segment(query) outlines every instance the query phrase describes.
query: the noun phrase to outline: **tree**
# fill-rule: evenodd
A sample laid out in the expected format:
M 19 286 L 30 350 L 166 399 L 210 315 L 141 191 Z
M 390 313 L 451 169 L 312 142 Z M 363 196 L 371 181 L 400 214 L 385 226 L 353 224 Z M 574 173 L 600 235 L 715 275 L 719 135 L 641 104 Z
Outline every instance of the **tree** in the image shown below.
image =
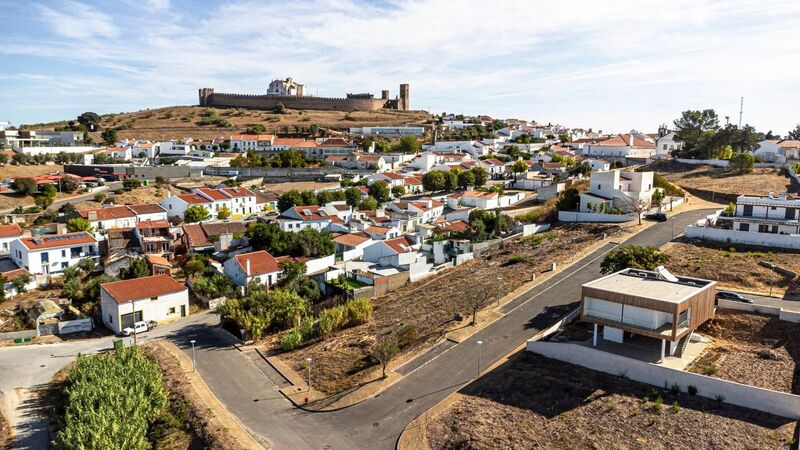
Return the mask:
M 749 153 L 737 153 L 730 158 L 730 162 L 731 166 L 737 169 L 741 173 L 749 172 L 752 171 L 754 165 L 755 159 L 753 155 Z
M 31 280 L 31 276 L 27 274 L 22 274 L 12 279 L 11 282 L 15 290 L 18 294 L 27 292 L 27 286 Z
M 474 178 L 474 186 L 481 187 L 485 185 L 488 180 L 489 176 L 487 172 L 484 168 L 480 167 L 473 167 L 470 171 Z
M 391 334 L 387 334 L 376 338 L 376 342 L 374 343 L 370 352 L 370 356 L 381 365 L 382 371 L 382 378 L 386 379 L 386 370 L 391 360 L 399 353 L 400 349 L 395 336 Z
M 283 212 L 295 206 L 303 204 L 303 200 L 302 195 L 299 191 L 295 190 L 291 190 L 281 195 L 278 200 L 277 205 L 279 212 Z
M 293 149 L 283 151 L 272 160 L 271 165 L 272 167 L 293 168 L 307 167 L 307 163 L 305 159 L 305 155 L 302 151 Z
M 661 189 L 656 189 L 653 194 L 650 202 L 658 207 L 658 211 L 660 212 L 662 207 L 662 203 L 665 197 L 665 192 Z
M 651 200 L 644 198 L 639 198 L 637 199 L 633 198 L 628 200 L 626 205 L 627 209 L 637 214 L 639 226 L 642 224 L 642 215 L 651 209 Z
M 117 142 L 118 136 L 117 130 L 113 128 L 110 128 L 105 130 L 101 133 L 101 137 L 106 145 L 110 146 Z
M 5 165 L 8 163 L 9 159 L 8 155 L 4 153 L 0 153 L 0 165 Z
M 120 269 L 119 276 L 122 279 L 129 279 L 140 278 L 150 276 L 150 271 L 147 263 L 144 258 L 139 258 L 132 261 L 129 267 L 121 270 Z
M 345 190 L 345 196 L 347 205 L 352 207 L 356 207 L 362 200 L 362 191 L 356 187 L 350 187 Z
M 715 134 L 719 128 L 719 121 L 717 115 L 713 109 L 707 109 L 702 111 L 696 110 L 690 110 L 684 111 L 679 119 L 675 119 L 673 123 L 676 129 L 676 140 L 683 142 L 683 147 L 676 156 L 702 156 L 709 157 L 711 152 L 709 141 Z
M 521 160 L 517 160 L 512 166 L 512 172 L 514 173 L 515 181 L 516 183 L 517 179 L 517 174 L 520 173 L 524 173 L 528 171 L 528 166 L 525 162 Z
M 792 130 L 788 132 L 787 137 L 788 139 L 795 140 L 800 140 L 800 124 L 796 124 L 798 125 Z
M 330 255 L 334 253 L 335 245 L 331 233 L 318 231 L 312 228 L 306 228 L 296 233 L 292 233 L 293 240 L 290 252 L 294 256 L 301 256 L 313 258 Z
M 81 217 L 71 218 L 72 219 L 67 220 L 66 224 L 68 232 L 73 232 L 84 231 L 89 233 L 93 233 L 93 228 L 88 220 Z
M 380 153 L 387 153 L 391 151 L 391 145 L 385 140 L 380 139 L 382 140 L 379 140 L 375 141 L 375 146 L 374 151 Z
M 458 183 L 459 187 L 465 189 L 469 186 L 475 186 L 475 177 L 474 173 L 470 170 L 466 171 L 462 171 L 458 173 Z
M 53 198 L 43 195 L 39 195 L 34 198 L 34 202 L 37 206 L 43 210 L 50 206 L 53 202 Z
M 62 192 L 71 193 L 75 191 L 80 187 L 80 183 L 76 177 L 70 176 L 63 176 L 60 182 L 60 188 Z
M 423 177 L 423 186 L 426 191 L 430 191 L 434 192 L 443 190 L 445 185 L 445 177 L 443 171 L 428 171 Z
M 217 218 L 220 220 L 224 220 L 230 218 L 231 214 L 230 208 L 226 205 L 223 205 L 217 212 Z
M 210 219 L 211 215 L 209 211 L 204 206 L 200 205 L 193 205 L 185 210 L 184 215 L 184 220 L 188 223 L 192 223 L 199 222 Z
M 564 143 L 571 142 L 572 140 L 569 134 L 564 133 L 558 135 L 560 142 Z
M 402 137 L 396 147 L 396 151 L 404 153 L 418 153 L 420 148 L 418 139 L 414 136 L 407 135 Z
M 55 198 L 57 194 L 57 189 L 54 185 L 50 184 L 47 184 L 42 186 L 39 190 L 42 195 L 46 197 L 53 198 Z
M 571 186 L 563 191 L 559 196 L 558 200 L 556 204 L 557 209 L 561 211 L 566 211 L 575 210 L 579 204 L 580 200 L 580 192 L 575 186 Z
M 88 275 L 93 272 L 96 267 L 97 263 L 93 258 L 88 257 L 79 261 L 76 267 L 84 273 Z
M 87 129 L 87 131 L 95 131 L 98 129 L 101 122 L 101 118 L 96 113 L 92 112 L 85 112 L 77 117 L 77 121 Z
M 628 268 L 647 270 L 654 270 L 655 268 L 664 264 L 668 261 L 669 257 L 654 246 L 646 246 L 628 245 L 612 251 L 607 254 L 601 263 L 601 273 L 606 274 L 613 273 Z
M 444 190 L 449 191 L 455 190 L 458 186 L 458 180 L 457 171 L 451 170 L 449 171 L 442 171 L 444 178 Z
M 361 202 L 358 207 L 358 209 L 363 210 L 368 210 L 372 211 L 376 210 L 378 206 L 378 202 L 375 198 L 371 196 L 366 196 Z
M 396 185 L 398 186 L 393 186 L 391 189 L 392 196 L 395 198 L 399 198 L 403 196 L 406 192 L 404 186 Z
M 141 187 L 141 181 L 137 179 L 127 179 L 123 181 L 123 187 L 128 190 L 132 190 Z
M 469 293 L 468 301 L 472 312 L 472 318 L 471 325 L 476 325 L 476 321 L 477 311 L 488 305 L 489 302 L 494 293 L 489 284 L 477 284 L 475 288 L 474 292 Z
M 280 102 L 275 106 L 274 111 L 275 113 L 280 114 L 285 114 L 286 112 L 286 106 L 281 102 Z
M 5 285 L 7 281 L 5 277 L 1 272 L 0 275 L 0 301 L 4 301 L 6 298 L 6 294 Z
M 389 187 L 387 182 L 383 181 L 377 181 L 370 184 L 368 194 L 377 200 L 380 203 L 385 203 L 391 199 L 391 195 Z
M 592 170 L 588 162 L 584 161 L 578 164 L 574 164 L 567 170 L 570 175 L 576 176 L 580 174 L 586 176 L 590 174 Z
M 11 186 L 16 192 L 22 195 L 31 195 L 37 191 L 37 185 L 36 181 L 32 178 L 24 178 L 16 178 Z

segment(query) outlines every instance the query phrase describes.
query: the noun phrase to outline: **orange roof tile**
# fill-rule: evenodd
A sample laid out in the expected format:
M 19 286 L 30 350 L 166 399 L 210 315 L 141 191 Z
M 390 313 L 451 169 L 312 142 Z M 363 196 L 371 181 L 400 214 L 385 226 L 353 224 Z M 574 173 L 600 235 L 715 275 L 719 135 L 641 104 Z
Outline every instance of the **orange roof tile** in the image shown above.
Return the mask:
M 248 276 L 254 276 L 277 272 L 280 270 L 278 261 L 269 253 L 263 250 L 249 253 L 239 254 L 235 256 L 237 262 L 243 271 L 247 274 L 247 262 L 250 261 L 250 271 Z
M 22 232 L 20 228 L 17 224 L 10 224 L 6 225 L 0 225 L 0 238 L 17 237 L 21 236 Z
M 95 238 L 86 232 L 76 232 L 63 234 L 42 236 L 38 237 L 24 238 L 20 239 L 21 243 L 30 250 L 39 250 L 52 248 L 66 247 L 83 244 L 94 244 L 97 242 Z
M 152 276 L 119 281 L 101 284 L 101 289 L 105 291 L 119 304 L 137 300 L 146 299 L 187 290 L 186 286 L 167 275 Z

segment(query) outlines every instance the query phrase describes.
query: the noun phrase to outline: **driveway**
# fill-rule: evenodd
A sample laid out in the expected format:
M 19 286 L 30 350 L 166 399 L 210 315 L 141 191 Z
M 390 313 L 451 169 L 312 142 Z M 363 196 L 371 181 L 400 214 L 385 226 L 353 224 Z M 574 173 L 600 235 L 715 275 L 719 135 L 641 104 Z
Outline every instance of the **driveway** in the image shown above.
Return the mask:
M 272 442 L 276 449 L 350 448 L 393 449 L 400 433 L 410 421 L 474 378 L 477 373 L 477 341 L 482 341 L 482 366 L 487 367 L 507 355 L 539 331 L 551 324 L 578 304 L 582 284 L 599 276 L 602 257 L 616 245 L 608 244 L 504 306 L 505 316 L 459 344 L 442 347 L 440 353 L 412 371 L 384 392 L 359 404 L 336 412 L 310 413 L 296 409 L 278 393 L 279 376 L 254 353 L 239 353 L 220 335 L 204 327 L 185 327 L 171 338 L 190 356 L 189 338 L 198 340 L 197 357 L 198 370 L 221 402 L 251 431 Z M 677 231 L 710 213 L 706 209 L 678 214 L 666 222 L 656 224 L 630 239 L 626 244 L 661 246 L 673 238 L 673 222 Z
M 12 347 L 0 347 L 0 407 L 6 414 L 17 438 L 16 448 L 37 449 L 48 448 L 50 437 L 47 430 L 47 421 L 39 414 L 35 396 L 36 390 L 45 386 L 55 374 L 70 362 L 75 360 L 78 354 L 93 354 L 112 348 L 114 336 L 100 338 L 70 341 L 54 344 L 29 345 Z M 161 339 L 184 327 L 197 326 L 204 326 L 217 320 L 217 316 L 205 312 L 182 320 L 158 327 L 137 337 L 140 343 Z

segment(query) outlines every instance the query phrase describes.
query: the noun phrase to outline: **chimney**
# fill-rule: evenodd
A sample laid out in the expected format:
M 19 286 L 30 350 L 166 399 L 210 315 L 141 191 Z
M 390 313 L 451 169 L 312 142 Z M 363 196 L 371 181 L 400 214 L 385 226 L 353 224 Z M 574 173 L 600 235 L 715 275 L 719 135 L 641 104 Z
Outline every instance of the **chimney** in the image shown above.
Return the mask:
M 250 259 L 247 259 L 246 262 L 246 273 L 247 277 L 250 277 L 251 272 L 251 268 Z
M 769 192 L 768 194 L 768 198 L 771 199 L 775 198 L 774 197 L 774 193 L 773 192 Z
M 628 140 L 628 144 L 629 146 L 633 146 L 634 142 L 634 137 L 633 133 L 629 133 Z

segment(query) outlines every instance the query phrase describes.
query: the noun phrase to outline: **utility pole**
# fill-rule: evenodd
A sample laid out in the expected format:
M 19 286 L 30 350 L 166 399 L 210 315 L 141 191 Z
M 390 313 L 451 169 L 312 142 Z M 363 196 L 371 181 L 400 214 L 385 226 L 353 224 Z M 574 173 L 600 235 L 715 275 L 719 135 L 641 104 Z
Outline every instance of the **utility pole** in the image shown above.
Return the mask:
M 738 127 L 741 129 L 742 125 L 743 105 L 743 95 L 740 100 L 740 104 L 739 121 Z

